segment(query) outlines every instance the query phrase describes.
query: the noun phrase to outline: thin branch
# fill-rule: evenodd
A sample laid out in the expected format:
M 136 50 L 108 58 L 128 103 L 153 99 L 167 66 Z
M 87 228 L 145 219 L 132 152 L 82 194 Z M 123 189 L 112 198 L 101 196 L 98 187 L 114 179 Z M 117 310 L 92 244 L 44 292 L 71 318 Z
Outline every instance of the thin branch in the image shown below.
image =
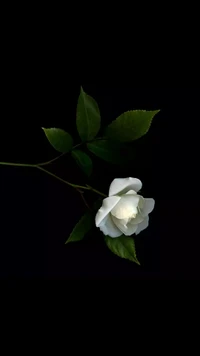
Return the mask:
M 82 192 L 78 189 L 76 189 L 80 194 L 83 201 L 87 208 L 91 211 L 92 211 L 91 207 L 89 205 L 86 200 L 84 196 L 84 192 Z

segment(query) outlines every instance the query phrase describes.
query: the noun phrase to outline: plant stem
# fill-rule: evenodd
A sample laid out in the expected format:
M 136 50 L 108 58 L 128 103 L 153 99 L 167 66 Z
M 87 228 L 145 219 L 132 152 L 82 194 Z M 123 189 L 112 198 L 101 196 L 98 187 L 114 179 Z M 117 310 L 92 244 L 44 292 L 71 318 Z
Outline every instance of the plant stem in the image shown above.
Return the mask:
M 73 184 L 65 180 L 54 174 L 39 166 L 34 166 L 37 168 L 52 176 L 57 179 L 66 184 L 71 186 L 75 188 L 80 188 L 86 190 L 90 190 L 97 193 L 98 194 L 102 196 L 107 197 L 105 194 L 99 191 L 88 185 L 84 186 Z
M 0 165 L 14 166 L 19 167 L 33 167 L 38 169 L 46 173 L 47 174 L 52 176 L 62 182 L 77 189 L 78 188 L 84 189 L 86 190 L 90 190 L 104 197 L 106 197 L 107 196 L 103 193 L 99 191 L 88 185 L 84 186 L 73 184 L 63 179 L 49 171 L 41 167 L 50 164 L 65 155 L 67 153 L 62 153 L 62 154 L 48 161 L 43 162 L 35 164 L 17 163 L 4 162 L 0 162 Z M 72 147 L 72 150 L 84 144 L 83 143 L 83 142 Z M 95 139 L 97 140 L 101 140 L 105 138 L 103 137 L 99 137 Z M 87 206 L 87 204 L 83 196 L 82 197 L 83 199 L 86 204 Z
M 50 164 L 57 160 L 66 154 L 68 153 L 62 153 L 62 154 L 48 161 L 43 162 L 34 164 L 17 163 L 0 162 L 0 165 L 7 165 L 12 166 L 31 167 L 42 166 Z M 77 147 L 81 146 L 84 143 L 80 143 L 72 147 L 72 150 L 76 148 Z
M 37 165 L 30 164 L 20 163 L 14 163 L 4 162 L 0 162 L 0 165 L 14 166 L 27 167 L 37 167 Z
M 95 189 L 88 185 L 86 185 L 89 189 L 97 193 L 102 196 L 106 197 L 108 196 L 103 193 Z
M 98 194 L 104 197 L 108 197 L 105 194 L 88 185 L 84 186 L 73 184 L 65 180 L 54 174 L 39 166 L 34 166 L 37 168 L 52 176 L 57 179 L 66 184 L 71 186 L 75 188 L 80 188 L 86 190 L 90 190 L 97 193 Z
M 91 188 L 83 186 L 79 185 L 73 184 L 63 179 L 49 171 L 39 166 L 34 166 L 37 168 L 50 175 L 64 183 L 75 188 L 79 188 L 87 190 L 91 190 L 89 189 Z
M 82 192 L 78 189 L 76 189 L 80 194 L 83 201 L 87 208 L 91 211 L 92 210 L 86 200 L 83 194 L 85 193 L 83 192 Z
M 102 196 L 106 197 L 107 196 L 103 193 L 99 191 L 88 185 L 84 186 L 74 184 L 67 181 L 63 179 L 49 171 L 43 168 L 39 165 L 33 164 L 27 164 L 3 162 L 0 162 L 0 165 L 14 166 L 21 167 L 31 167 L 36 168 L 52 176 L 62 182 L 66 184 L 75 188 L 80 188 L 86 190 L 90 190 L 97 193 Z
M 58 156 L 53 159 L 49 161 L 44 162 L 35 164 L 17 163 L 5 162 L 0 162 L 0 165 L 16 166 L 23 167 L 35 167 L 47 165 L 58 159 L 65 154 L 61 154 L 63 155 Z
M 71 186 L 75 188 L 80 188 L 86 190 L 90 190 L 97 193 L 98 194 L 102 196 L 107 197 L 105 194 L 88 185 L 84 186 L 73 184 L 65 180 L 54 174 L 39 166 L 34 166 L 37 168 L 52 176 L 57 179 L 66 184 Z

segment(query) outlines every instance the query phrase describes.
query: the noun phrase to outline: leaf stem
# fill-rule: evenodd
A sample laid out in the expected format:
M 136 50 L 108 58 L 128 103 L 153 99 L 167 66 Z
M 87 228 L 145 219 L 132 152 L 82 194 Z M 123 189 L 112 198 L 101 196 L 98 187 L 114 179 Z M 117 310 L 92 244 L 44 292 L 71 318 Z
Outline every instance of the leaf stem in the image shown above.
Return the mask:
M 60 155 L 51 160 L 44 162 L 35 164 L 38 166 L 42 166 L 50 164 L 55 161 L 57 160 L 66 154 L 69 153 L 68 151 L 67 153 L 63 153 Z M 80 146 L 84 144 L 82 143 L 84 142 L 80 143 L 72 147 L 73 148 L 69 151 L 71 152 L 71 151 Z
M 56 157 L 55 158 L 48 161 L 47 161 L 40 163 L 35 164 L 38 166 L 42 166 L 50 164 L 55 161 L 57 160 L 66 154 L 67 153 L 62 153 L 62 154 Z

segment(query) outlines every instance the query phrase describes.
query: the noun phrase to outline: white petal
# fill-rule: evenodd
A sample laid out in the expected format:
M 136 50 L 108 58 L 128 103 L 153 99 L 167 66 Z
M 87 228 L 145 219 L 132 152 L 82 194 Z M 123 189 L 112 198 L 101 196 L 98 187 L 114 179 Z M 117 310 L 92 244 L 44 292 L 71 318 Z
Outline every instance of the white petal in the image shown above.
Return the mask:
M 137 223 L 137 225 L 141 223 L 144 219 L 144 218 L 139 212 L 136 217 L 132 219 L 131 218 L 130 224 L 132 225 L 136 225 Z
M 109 197 L 104 199 L 102 205 L 102 206 L 98 211 L 95 217 L 95 223 L 98 228 L 101 222 L 109 213 L 113 208 L 119 201 L 122 198 L 113 196 L 114 197 Z
M 100 229 L 104 234 L 104 235 L 108 235 L 113 238 L 118 237 L 122 235 L 122 233 L 117 227 L 114 223 L 110 215 L 110 214 L 104 218 L 99 227 Z
M 133 225 L 129 223 L 126 226 L 126 219 L 125 221 L 122 219 L 117 219 L 116 217 L 112 216 L 112 219 L 115 224 L 122 233 L 127 236 L 132 236 L 130 235 L 134 234 L 138 227 L 138 225 Z
M 109 196 L 111 196 L 119 194 L 124 194 L 130 190 L 135 190 L 133 191 L 138 192 L 142 187 L 142 183 L 139 179 L 130 177 L 128 178 L 117 178 L 113 180 L 110 186 L 109 191 Z
M 120 219 L 124 219 L 132 217 L 138 213 L 137 208 L 140 198 L 138 195 L 123 195 L 119 201 L 114 207 L 111 211 L 111 214 L 117 218 Z
M 124 195 L 136 195 L 137 194 L 134 190 L 130 190 Z
M 149 223 L 149 216 L 148 216 L 144 219 L 143 223 L 142 221 L 139 225 L 137 225 L 138 227 L 135 233 L 137 235 L 142 231 L 148 227 Z
M 143 215 L 146 216 L 150 213 L 151 213 L 154 208 L 155 204 L 155 200 L 151 198 L 146 198 L 148 199 L 144 199 L 144 204 L 142 210 L 141 210 Z
M 123 233 L 127 236 L 130 236 L 134 234 L 136 231 L 138 227 L 138 225 L 134 225 L 128 224 L 128 228 L 126 232 L 127 233 Z
M 143 208 L 145 199 L 140 195 L 139 194 L 140 199 L 139 204 L 139 208 L 142 209 Z

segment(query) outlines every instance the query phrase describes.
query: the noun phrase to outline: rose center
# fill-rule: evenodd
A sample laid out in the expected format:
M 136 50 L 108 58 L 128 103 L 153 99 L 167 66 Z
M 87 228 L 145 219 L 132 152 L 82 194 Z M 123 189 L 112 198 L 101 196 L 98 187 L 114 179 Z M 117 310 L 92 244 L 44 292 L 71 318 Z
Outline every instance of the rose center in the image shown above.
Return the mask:
M 137 208 L 133 208 L 129 206 L 125 207 L 122 207 L 118 208 L 116 212 L 116 216 L 121 219 L 127 219 L 128 221 L 128 222 L 132 219 L 136 217 L 138 210 L 137 212 Z

